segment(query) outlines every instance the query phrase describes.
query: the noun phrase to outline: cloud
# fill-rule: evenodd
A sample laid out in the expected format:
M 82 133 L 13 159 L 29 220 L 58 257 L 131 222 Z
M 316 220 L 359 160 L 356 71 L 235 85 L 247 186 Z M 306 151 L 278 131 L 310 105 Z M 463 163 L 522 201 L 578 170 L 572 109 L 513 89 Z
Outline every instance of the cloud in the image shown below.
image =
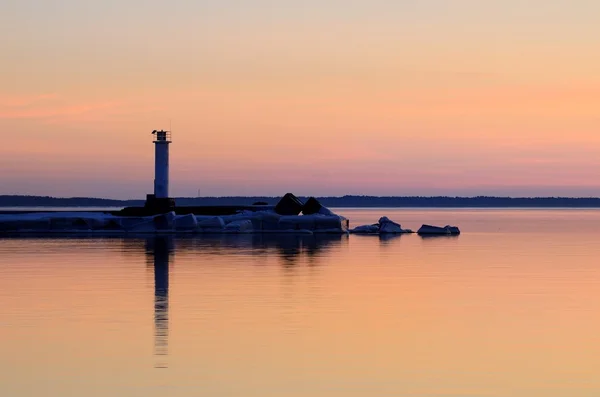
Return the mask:
M 30 107 L 35 105 L 39 105 L 42 103 L 46 103 L 58 99 L 58 95 L 55 93 L 46 93 L 48 94 L 25 95 L 7 96 L 9 95 L 0 95 L 0 110 L 4 110 L 4 108 L 17 109 L 21 109 Z
M 65 116 L 76 115 L 89 112 L 118 106 L 121 102 L 117 101 L 96 102 L 88 103 L 74 103 L 58 96 L 55 94 L 41 94 L 36 96 L 24 97 L 5 97 L 0 100 L 0 119 L 40 119 L 51 118 L 59 116 Z
M 73 98 L 63 97 L 56 94 L 41 94 L 29 96 L 0 97 L 0 120 L 36 120 L 52 124 L 76 121 L 89 121 L 99 118 L 108 118 L 112 116 L 121 116 L 129 114 L 136 114 L 159 110 L 159 107 L 150 103 L 146 100 L 132 98 L 128 99 L 80 100 Z

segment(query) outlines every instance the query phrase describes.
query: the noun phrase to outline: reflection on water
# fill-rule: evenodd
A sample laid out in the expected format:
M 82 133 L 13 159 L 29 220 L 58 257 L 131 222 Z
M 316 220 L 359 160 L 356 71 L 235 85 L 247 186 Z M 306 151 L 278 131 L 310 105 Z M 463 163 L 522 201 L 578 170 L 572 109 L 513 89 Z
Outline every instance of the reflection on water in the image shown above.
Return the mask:
M 164 236 L 157 236 L 146 239 L 145 250 L 149 263 L 153 264 L 154 278 L 154 325 L 155 355 L 160 358 L 164 357 L 165 359 L 168 354 L 169 320 L 169 264 L 173 251 L 174 245 L 172 237 Z M 154 365 L 158 368 L 167 368 L 167 361 L 161 361 Z
M 424 240 L 454 240 L 458 239 L 461 235 L 419 235 L 420 238 Z
M 421 223 L 457 224 L 464 233 L 457 237 L 300 235 L 221 235 L 178 238 L 156 235 L 122 237 L 0 238 L 0 396 L 126 396 L 297 397 L 438 396 L 587 397 L 600 395 L 600 266 L 600 211 L 504 211 L 392 210 L 344 211 L 356 223 L 368 224 L 383 214 L 415 230 Z
M 250 249 L 254 252 L 263 253 L 273 249 L 278 255 L 282 266 L 286 268 L 294 265 L 300 256 L 305 256 L 310 259 L 309 264 L 313 265 L 319 254 L 331 247 L 341 244 L 342 240 L 349 237 L 336 234 L 309 235 L 295 234 L 271 234 L 249 235 L 204 235 L 185 238 L 178 238 L 168 235 L 153 235 L 143 238 L 127 238 L 122 240 L 123 251 L 126 255 L 137 252 L 141 247 L 143 241 L 148 265 L 152 267 L 154 275 L 154 353 L 158 360 L 155 364 L 155 368 L 168 368 L 167 360 L 169 341 L 169 271 L 170 263 L 175 255 L 176 249 L 189 253 L 195 250 L 199 253 L 212 253 L 216 255 L 222 255 L 222 250 L 231 250 L 238 253 L 240 249 Z
M 177 239 L 177 251 L 201 250 L 203 254 L 221 255 L 224 249 L 233 254 L 245 255 L 250 252 L 254 255 L 260 255 L 270 253 L 276 253 L 284 266 L 295 262 L 301 257 L 316 260 L 320 253 L 324 253 L 329 249 L 337 247 L 348 239 L 348 235 L 330 234 L 319 234 L 313 235 L 288 233 L 290 234 L 244 234 L 240 235 L 226 234 L 204 235 L 198 237 Z
M 353 236 L 353 238 L 360 239 L 373 240 L 377 240 L 381 242 L 382 243 L 386 243 L 390 242 L 394 240 L 398 240 L 402 238 L 403 234 L 399 234 L 388 233 L 384 234 L 357 234 Z

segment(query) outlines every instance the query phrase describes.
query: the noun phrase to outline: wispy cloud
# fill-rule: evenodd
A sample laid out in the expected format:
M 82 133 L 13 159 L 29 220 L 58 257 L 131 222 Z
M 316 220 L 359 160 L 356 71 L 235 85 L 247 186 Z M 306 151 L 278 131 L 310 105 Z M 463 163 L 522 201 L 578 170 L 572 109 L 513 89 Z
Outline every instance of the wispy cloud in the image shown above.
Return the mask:
M 0 94 L 0 109 L 4 110 L 4 108 L 20 109 L 51 102 L 59 98 L 56 93 L 45 93 L 47 94 L 23 95 L 18 95 L 12 96 L 4 95 Z
M 59 96 L 58 94 L 41 94 L 29 96 L 0 97 L 0 120 L 17 120 L 21 119 L 36 120 L 46 123 L 54 124 L 64 122 L 93 120 L 100 117 L 120 116 L 158 110 L 160 108 L 144 99 L 129 99 L 85 100 L 80 100 L 73 98 Z

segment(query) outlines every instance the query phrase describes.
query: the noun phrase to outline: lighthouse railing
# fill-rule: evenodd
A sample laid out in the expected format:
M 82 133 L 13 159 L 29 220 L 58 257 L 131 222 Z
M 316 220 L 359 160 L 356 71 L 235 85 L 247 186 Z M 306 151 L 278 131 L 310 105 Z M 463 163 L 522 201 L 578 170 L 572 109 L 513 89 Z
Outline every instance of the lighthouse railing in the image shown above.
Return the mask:
M 154 142 L 171 142 L 171 133 L 170 131 L 166 131 L 160 130 L 162 131 L 155 131 L 157 130 L 153 131 L 153 135 L 156 135 Z

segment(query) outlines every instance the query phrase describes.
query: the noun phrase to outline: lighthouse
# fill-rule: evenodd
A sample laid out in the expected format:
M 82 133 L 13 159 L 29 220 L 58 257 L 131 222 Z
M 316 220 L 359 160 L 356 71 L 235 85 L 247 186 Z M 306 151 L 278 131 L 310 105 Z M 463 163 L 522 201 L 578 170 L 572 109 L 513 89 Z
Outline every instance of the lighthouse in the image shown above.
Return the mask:
M 154 191 L 155 199 L 165 199 L 169 197 L 169 146 L 171 142 L 171 135 L 170 131 L 159 130 L 155 130 L 151 133 L 156 136 L 154 141 L 155 147 L 155 168 Z
M 154 189 L 154 194 L 148 194 L 145 207 L 154 213 L 158 213 L 170 210 L 175 206 L 174 200 L 169 197 L 169 147 L 171 143 L 171 132 L 163 130 L 155 130 L 151 132 L 154 136 L 155 154 L 155 166 Z

